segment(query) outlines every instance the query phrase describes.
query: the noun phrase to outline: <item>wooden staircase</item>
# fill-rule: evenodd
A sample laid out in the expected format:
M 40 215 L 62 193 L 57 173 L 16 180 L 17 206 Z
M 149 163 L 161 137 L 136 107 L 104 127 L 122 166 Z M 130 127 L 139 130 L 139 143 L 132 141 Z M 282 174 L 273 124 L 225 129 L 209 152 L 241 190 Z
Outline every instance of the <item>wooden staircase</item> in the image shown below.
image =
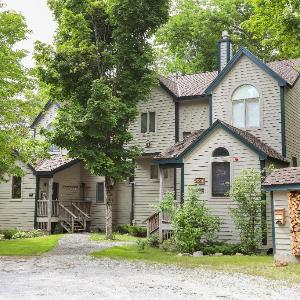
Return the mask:
M 74 203 L 72 203 L 72 211 L 60 203 L 59 204 L 59 216 L 58 220 L 61 225 L 68 233 L 83 232 L 87 231 L 87 223 L 90 219 L 90 216 L 80 208 Z

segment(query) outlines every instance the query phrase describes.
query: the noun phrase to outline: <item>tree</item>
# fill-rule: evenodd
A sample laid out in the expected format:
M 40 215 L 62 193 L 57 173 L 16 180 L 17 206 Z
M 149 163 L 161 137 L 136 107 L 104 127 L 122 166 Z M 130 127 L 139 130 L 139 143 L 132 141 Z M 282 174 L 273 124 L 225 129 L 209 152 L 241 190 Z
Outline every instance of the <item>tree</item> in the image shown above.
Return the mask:
M 153 59 L 152 49 L 149 41 L 155 31 L 168 18 L 168 0 L 144 0 L 140 1 L 118 0 L 99 1 L 95 0 L 49 0 L 49 5 L 53 12 L 58 25 L 55 46 L 55 50 L 38 42 L 36 55 L 40 79 L 50 85 L 51 97 L 64 104 L 55 123 L 51 142 L 69 150 L 69 155 L 81 159 L 92 174 L 105 176 L 106 198 L 106 232 L 108 238 L 112 238 L 112 219 L 113 189 L 117 181 L 123 180 L 131 174 L 132 168 L 132 159 L 138 154 L 138 149 L 127 146 L 132 138 L 127 127 L 136 119 L 138 102 L 146 100 L 152 88 L 157 82 L 155 73 L 152 69 Z
M 8 179 L 6 175 L 23 175 L 22 168 L 15 162 L 20 161 L 27 163 L 33 163 L 42 149 L 38 145 L 31 137 L 30 131 L 28 125 L 32 116 L 36 113 L 39 100 L 30 92 L 32 90 L 34 82 L 28 71 L 22 64 L 22 60 L 28 53 L 24 50 L 18 50 L 15 45 L 26 38 L 28 30 L 23 16 L 16 12 L 6 10 L 0 1 L 0 34 L 1 38 L 0 51 L 0 126 L 0 181 Z
M 217 43 L 221 38 L 221 32 L 225 30 L 229 32 L 230 38 L 233 42 L 234 50 L 244 46 L 259 57 L 267 61 L 278 59 L 296 58 L 300 56 L 300 29 L 299 24 L 300 20 L 299 11 L 300 5 L 298 0 L 280 0 L 276 1 L 266 0 L 177 0 L 173 13 L 168 22 L 156 33 L 156 39 L 158 62 L 159 67 L 163 73 L 168 74 L 178 72 L 185 74 L 216 70 L 218 53 Z
M 244 169 L 239 176 L 235 178 L 232 184 L 229 195 L 236 205 L 236 207 L 231 209 L 231 211 L 236 227 L 239 231 L 242 250 L 246 253 L 255 253 L 261 244 L 263 235 L 262 212 L 264 208 L 265 204 L 263 191 L 261 190 L 262 175 L 257 169 Z
M 253 4 L 253 13 L 249 20 L 245 21 L 243 25 L 246 30 L 253 32 L 253 35 L 256 39 L 261 41 L 261 47 L 264 48 L 269 49 L 269 53 L 268 60 L 274 59 L 300 58 L 300 2 L 297 0 L 278 0 L 274 1 L 266 0 L 250 0 Z
M 218 54 L 217 43 L 221 38 L 221 32 L 225 30 L 229 32 L 232 41 L 236 50 L 242 46 L 246 46 L 257 54 L 261 54 L 258 41 L 254 39 L 252 34 L 244 29 L 241 24 L 251 16 L 252 12 L 252 5 L 245 0 L 179 0 L 177 3 L 174 13 L 166 24 L 161 27 L 156 36 L 159 65 L 163 73 L 169 74 L 177 71 L 186 74 L 216 70 L 217 68 L 217 58 Z

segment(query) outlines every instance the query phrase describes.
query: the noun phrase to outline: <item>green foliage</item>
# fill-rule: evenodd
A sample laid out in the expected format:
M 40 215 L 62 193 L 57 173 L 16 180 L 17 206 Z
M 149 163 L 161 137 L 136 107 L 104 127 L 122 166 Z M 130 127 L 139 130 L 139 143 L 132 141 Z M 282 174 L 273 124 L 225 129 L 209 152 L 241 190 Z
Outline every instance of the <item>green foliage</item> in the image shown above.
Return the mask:
M 60 223 L 57 223 L 54 229 L 54 234 L 61 234 L 66 232 L 66 230 L 64 229 Z
M 172 219 L 174 216 L 176 212 L 176 203 L 174 197 L 174 192 L 166 192 L 163 197 L 155 207 L 156 208 L 158 212 L 163 212 L 169 214 L 170 218 Z
M 159 69 L 166 74 L 172 74 L 179 72 L 186 74 L 216 70 L 218 53 L 217 44 L 221 37 L 221 32 L 225 30 L 229 32 L 235 50 L 244 46 L 262 59 L 267 61 L 277 59 L 296 58 L 300 56 L 299 0 L 280 0 L 276 1 L 264 0 L 178 0 L 168 22 L 156 33 L 156 41 Z
M 198 248 L 200 241 L 204 240 L 211 241 L 215 236 L 216 232 L 218 232 L 220 224 L 220 220 L 216 217 L 211 214 L 206 206 L 204 202 L 199 199 L 199 191 L 193 187 L 188 188 L 188 195 L 185 201 L 183 206 L 177 210 L 172 222 L 174 230 L 174 237 L 178 250 L 184 252 L 192 253 Z
M 163 242 L 160 246 L 160 249 L 164 250 L 162 251 L 171 252 L 176 252 L 177 250 L 177 246 L 175 240 L 172 238 L 169 239 L 164 241 Z
M 1 38 L 0 49 L 0 116 L 0 181 L 7 180 L 6 174 L 10 174 L 22 176 L 23 172 L 19 164 L 15 164 L 18 160 L 27 163 L 34 163 L 39 155 L 44 155 L 44 149 L 40 146 L 38 142 L 33 140 L 28 125 L 34 115 L 40 107 L 39 100 L 33 97 L 31 92 L 34 87 L 34 81 L 29 72 L 22 64 L 22 60 L 27 54 L 26 50 L 17 49 L 16 45 L 25 39 L 29 31 L 26 25 L 24 17 L 20 14 L 16 12 L 6 10 L 0 1 L 0 34 Z
M 216 253 L 222 253 L 225 255 L 234 255 L 241 252 L 240 245 L 238 244 L 233 244 L 222 242 L 212 242 L 210 243 L 204 243 L 200 244 L 199 249 L 199 250 L 203 252 L 204 255 L 212 255 Z
M 7 230 L 1 230 L 0 233 L 3 237 L 3 240 L 18 239 L 31 238 L 43 236 L 47 234 L 45 231 L 39 230 L 24 231 L 16 229 L 9 229 Z
M 269 53 L 268 59 L 272 59 L 300 58 L 300 25 L 299 27 L 300 20 L 300 2 L 297 0 L 278 0 L 274 1 L 264 0 L 247 0 L 253 4 L 253 13 L 249 19 L 243 23 L 243 27 L 247 30 L 252 32 L 255 39 L 260 40 L 261 47 Z
M 129 234 L 136 237 L 146 237 L 147 233 L 147 229 L 145 227 L 130 225 L 126 224 L 128 225 L 120 225 L 116 226 L 116 232 L 117 232 L 121 234 Z
M 148 237 L 150 238 L 147 238 L 147 242 L 150 247 L 154 247 L 155 248 L 159 247 L 159 238 L 158 234 L 152 234 Z
M 244 169 L 239 176 L 234 179 L 229 193 L 230 197 L 236 204 L 236 208 L 232 208 L 231 211 L 236 227 L 239 231 L 240 235 L 241 248 L 244 253 L 256 253 L 262 241 L 263 232 L 261 222 L 262 209 L 265 203 L 263 199 L 263 193 L 261 189 L 262 175 L 257 169 Z
M 136 241 L 137 248 L 139 252 L 140 252 L 144 251 L 147 245 L 147 241 L 145 240 L 140 239 Z

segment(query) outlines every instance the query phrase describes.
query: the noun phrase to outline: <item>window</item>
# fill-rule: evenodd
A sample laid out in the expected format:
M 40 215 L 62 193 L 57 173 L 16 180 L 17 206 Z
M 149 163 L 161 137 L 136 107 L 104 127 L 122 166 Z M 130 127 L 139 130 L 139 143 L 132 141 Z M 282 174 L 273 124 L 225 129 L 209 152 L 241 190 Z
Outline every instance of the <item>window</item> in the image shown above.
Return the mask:
M 158 179 L 158 165 L 151 165 L 150 168 L 150 179 Z
M 104 182 L 98 182 L 96 186 L 96 202 L 98 203 L 102 203 L 103 205 L 105 197 L 104 194 Z
M 50 145 L 49 149 L 47 150 L 50 152 L 59 152 L 59 147 L 58 147 L 54 145 Z M 48 124 L 46 128 L 48 130 L 46 131 L 52 132 L 53 130 L 53 126 L 51 122 L 50 124 Z
M 192 133 L 190 132 L 183 132 L 183 139 L 184 139 L 190 135 Z
M 166 180 L 168 177 L 168 169 L 163 169 L 164 177 Z
M 233 121 L 233 125 L 239 128 L 251 128 L 260 126 L 260 111 L 259 98 L 259 94 L 257 90 L 254 86 L 250 85 L 243 85 L 236 89 L 232 96 L 232 107 Z
M 228 197 L 227 193 L 229 192 L 230 186 L 230 163 L 228 162 L 213 162 L 212 165 L 212 196 L 215 197 Z
M 141 113 L 141 133 L 154 132 L 156 131 L 156 113 L 154 112 L 148 112 L 146 113 Z
M 292 157 L 292 165 L 293 167 L 297 167 L 298 165 L 297 161 L 297 157 Z
M 22 178 L 17 176 L 13 176 L 12 179 L 12 199 L 21 199 L 21 190 L 22 182 Z
M 224 157 L 229 156 L 229 154 L 228 150 L 222 147 L 220 147 L 218 148 L 213 151 L 213 155 L 211 156 L 216 157 Z

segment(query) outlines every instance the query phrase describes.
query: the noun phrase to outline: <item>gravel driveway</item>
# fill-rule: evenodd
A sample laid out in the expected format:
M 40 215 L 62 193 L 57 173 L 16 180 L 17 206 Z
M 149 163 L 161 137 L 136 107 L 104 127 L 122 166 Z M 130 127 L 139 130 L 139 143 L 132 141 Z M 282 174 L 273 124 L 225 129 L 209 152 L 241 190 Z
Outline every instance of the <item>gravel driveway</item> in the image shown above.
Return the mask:
M 300 299 L 300 287 L 289 287 L 277 281 L 272 281 L 256 277 L 237 274 L 233 275 L 202 269 L 193 270 L 157 265 L 152 265 L 122 261 L 117 261 L 106 259 L 94 259 L 86 255 L 92 251 L 121 243 L 91 242 L 88 234 L 74 234 L 65 236 L 54 251 L 40 257 L 28 258 L 14 258 L 10 257 L 0 258 L 0 299 L 108 299 L 112 300 L 117 299 L 186 299 L 288 299 Z

